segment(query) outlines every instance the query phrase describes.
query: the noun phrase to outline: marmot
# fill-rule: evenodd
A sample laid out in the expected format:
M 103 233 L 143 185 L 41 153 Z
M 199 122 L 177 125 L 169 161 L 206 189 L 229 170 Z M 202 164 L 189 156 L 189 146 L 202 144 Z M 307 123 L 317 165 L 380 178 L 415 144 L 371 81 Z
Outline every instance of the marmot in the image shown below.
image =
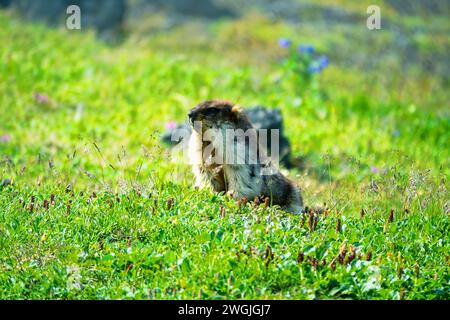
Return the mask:
M 189 155 L 196 181 L 196 186 L 201 188 L 210 187 L 215 191 L 227 193 L 236 199 L 246 198 L 252 201 L 255 197 L 262 198 L 268 197 L 271 205 L 279 205 L 283 210 L 293 213 L 301 213 L 303 208 L 302 199 L 298 188 L 277 169 L 267 155 L 264 144 L 242 109 L 230 102 L 222 100 L 209 100 L 201 103 L 188 112 L 189 121 L 193 129 L 189 142 Z M 230 131 L 241 133 L 233 136 L 227 135 Z

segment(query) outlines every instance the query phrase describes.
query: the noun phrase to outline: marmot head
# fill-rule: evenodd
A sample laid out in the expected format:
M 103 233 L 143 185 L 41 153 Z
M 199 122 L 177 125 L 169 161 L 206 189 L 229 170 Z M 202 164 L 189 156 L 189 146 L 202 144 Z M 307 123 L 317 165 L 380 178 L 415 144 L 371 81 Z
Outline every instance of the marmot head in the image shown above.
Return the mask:
M 213 128 L 235 128 L 247 129 L 252 127 L 243 110 L 239 107 L 228 101 L 222 100 L 209 100 L 202 102 L 189 111 L 188 115 L 191 125 L 194 126 L 194 122 L 200 121 L 202 124 L 203 130 Z

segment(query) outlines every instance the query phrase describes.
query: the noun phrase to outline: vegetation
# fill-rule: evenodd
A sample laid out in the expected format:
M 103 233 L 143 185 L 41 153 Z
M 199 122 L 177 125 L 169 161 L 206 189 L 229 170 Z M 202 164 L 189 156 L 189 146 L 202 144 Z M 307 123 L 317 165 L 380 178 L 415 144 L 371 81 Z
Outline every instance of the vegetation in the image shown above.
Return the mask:
M 217 22 L 187 45 L 185 33 L 198 27 L 194 24 L 143 39 L 135 35 L 114 48 L 97 41 L 93 34 L 49 29 L 41 25 L 25 23 L 9 13 L 0 12 L 0 213 L 0 298 L 5 299 L 192 299 L 309 299 L 340 298 L 367 299 L 448 299 L 450 295 L 450 230 L 448 185 L 450 140 L 448 81 L 416 65 L 406 66 L 381 49 L 393 36 L 387 31 L 373 35 L 372 49 L 387 60 L 371 67 L 357 63 L 335 63 L 341 58 L 332 51 L 332 40 L 356 51 L 359 38 L 325 35 L 319 41 L 312 29 L 299 36 L 290 25 L 272 22 L 254 13 L 237 20 Z M 307 207 L 316 208 L 303 215 L 292 215 L 260 204 L 237 202 L 226 196 L 192 188 L 190 169 L 158 141 L 166 123 L 184 120 L 188 109 L 206 98 L 225 98 L 247 106 L 259 104 L 283 109 L 285 128 L 292 145 L 295 168 L 286 173 L 302 187 Z M 308 85 L 290 78 L 289 62 L 296 68 L 295 53 L 278 46 L 279 39 L 287 37 L 330 57 L 328 67 L 313 74 Z M 425 56 L 429 46 L 438 51 L 448 46 L 448 38 L 437 28 L 434 35 L 420 38 Z M 405 16 L 399 23 L 414 27 L 420 23 Z

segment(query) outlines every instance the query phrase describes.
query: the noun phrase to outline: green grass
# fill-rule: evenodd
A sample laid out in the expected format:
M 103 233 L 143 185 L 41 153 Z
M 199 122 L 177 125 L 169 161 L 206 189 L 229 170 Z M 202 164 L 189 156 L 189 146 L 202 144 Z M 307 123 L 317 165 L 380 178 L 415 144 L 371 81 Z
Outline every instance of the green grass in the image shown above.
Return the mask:
M 207 46 L 201 41 L 187 48 L 183 30 L 175 30 L 160 39 L 157 35 L 147 42 L 128 42 L 113 48 L 97 42 L 91 34 L 79 34 L 27 24 L 8 14 L 0 13 L 0 46 L 0 135 L 10 137 L 0 142 L 0 179 L 12 179 L 12 184 L 0 186 L 0 299 L 62 299 L 183 298 L 312 299 L 316 298 L 393 299 L 448 299 L 450 295 L 450 234 L 448 181 L 450 158 L 450 124 L 448 112 L 448 84 L 428 73 L 406 68 L 403 76 L 390 77 L 385 69 L 365 71 L 361 67 L 332 64 L 320 78 L 320 97 L 307 91 L 300 98 L 295 84 L 282 80 L 277 62 L 282 53 L 276 47 L 277 37 L 296 32 L 288 26 L 252 16 L 233 22 L 220 22 L 209 32 L 219 40 L 215 46 Z M 313 217 L 290 215 L 274 208 L 239 205 L 228 197 L 192 189 L 190 167 L 179 163 L 157 139 L 167 121 L 184 121 L 187 110 L 201 100 L 220 97 L 248 105 L 259 104 L 281 107 L 294 154 L 303 167 L 287 173 L 303 187 L 306 206 L 325 205 L 330 209 Z M 265 63 L 250 61 L 238 39 L 253 38 L 250 53 L 266 47 Z M 232 47 L 221 58 L 220 51 L 233 33 L 240 36 Z M 41 104 L 33 97 L 36 92 L 48 95 L 51 101 Z M 326 35 L 321 51 L 332 51 Z M 389 221 L 390 209 L 394 210 L 393 221 Z M 261 28 L 246 28 L 253 24 Z

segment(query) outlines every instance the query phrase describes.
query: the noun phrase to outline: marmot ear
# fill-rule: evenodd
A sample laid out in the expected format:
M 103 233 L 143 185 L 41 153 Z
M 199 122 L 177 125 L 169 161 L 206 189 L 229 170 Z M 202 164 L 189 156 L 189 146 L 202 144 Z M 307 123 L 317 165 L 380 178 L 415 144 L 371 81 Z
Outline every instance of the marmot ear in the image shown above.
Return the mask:
M 240 106 L 234 105 L 231 110 L 232 113 L 236 115 L 237 115 L 242 112 L 242 108 L 238 107 Z
M 239 121 L 242 117 L 242 108 L 239 107 L 235 105 L 231 109 L 231 118 L 233 122 L 239 122 Z
M 231 115 L 234 122 L 238 121 L 241 118 L 242 110 L 239 106 L 235 105 L 231 108 Z

